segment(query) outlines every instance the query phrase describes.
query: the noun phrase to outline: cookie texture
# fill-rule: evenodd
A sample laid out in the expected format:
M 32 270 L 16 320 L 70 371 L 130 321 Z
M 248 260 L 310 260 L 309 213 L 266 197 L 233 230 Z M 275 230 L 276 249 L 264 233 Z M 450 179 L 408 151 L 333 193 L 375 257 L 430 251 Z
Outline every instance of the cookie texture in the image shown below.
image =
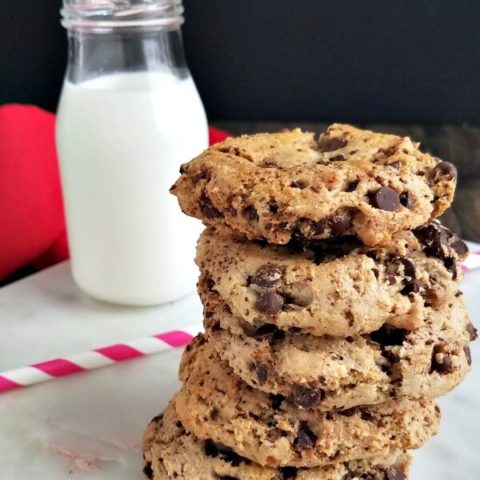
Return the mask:
M 356 235 L 367 245 L 389 244 L 393 233 L 416 228 L 441 215 L 452 203 L 456 182 L 457 172 L 454 166 L 419 150 L 419 146 L 408 138 L 357 129 L 349 125 L 333 124 L 316 140 L 313 134 L 296 129 L 288 132 L 248 135 L 228 139 L 209 148 L 199 156 L 181 167 L 181 175 L 170 191 L 177 197 L 184 213 L 200 219 L 207 225 L 212 225 L 222 234 L 236 234 L 251 239 L 263 239 L 273 244 L 286 244 L 294 237 L 318 239 L 351 235 Z
M 383 458 L 375 458 L 368 461 L 363 460 L 341 463 L 309 469 L 291 467 L 275 468 L 263 467 L 237 454 L 229 448 L 209 440 L 199 440 L 186 430 L 176 416 L 172 403 L 165 412 L 152 420 L 145 434 L 143 447 L 145 460 L 144 473 L 151 480 L 323 480 L 406 480 L 410 461 L 410 457 L 405 452 L 393 451 Z
M 210 439 L 230 447 L 238 453 L 264 466 L 277 467 L 283 466 L 314 467 L 333 463 L 388 455 L 392 449 L 406 450 L 420 447 L 426 440 L 438 431 L 439 411 L 434 402 L 422 399 L 417 401 L 404 398 L 373 406 L 355 408 L 338 412 L 323 412 L 311 405 L 316 403 L 318 392 L 307 389 L 297 392 L 295 405 L 280 396 L 270 395 L 252 388 L 235 376 L 226 362 L 222 362 L 214 348 L 203 335 L 199 335 L 186 351 L 180 367 L 180 376 L 184 384 L 175 401 L 176 414 L 185 428 L 201 439 Z
M 248 241 L 241 241 L 219 235 L 212 229 L 205 230 L 199 239 L 196 260 L 202 274 L 198 286 L 200 297 L 205 305 L 212 301 L 212 297 L 219 296 L 233 314 L 250 324 L 271 323 L 283 330 L 291 329 L 314 335 L 348 336 L 376 331 L 385 323 L 398 328 L 412 329 L 420 327 L 432 309 L 438 309 L 457 293 L 461 274 L 456 264 L 466 256 L 468 250 L 464 242 L 435 221 L 414 231 L 395 234 L 389 247 L 372 249 L 351 238 L 345 238 L 341 241 L 295 242 L 286 246 L 274 246 Z
M 316 408 L 327 411 L 380 403 L 395 397 L 403 396 L 432 399 L 446 394 L 459 384 L 470 368 L 471 359 L 468 343 L 476 337 L 476 332 L 470 322 L 462 294 L 441 307 L 438 311 L 430 309 L 424 323 L 419 329 L 410 331 L 385 325 L 375 332 L 345 338 L 286 333 L 269 322 L 255 327 L 235 317 L 221 303 L 209 312 L 205 320 L 206 328 L 212 344 L 222 359 L 228 362 L 233 371 L 252 387 L 276 395 L 281 395 L 294 402 L 298 392 L 307 389 L 317 393 Z

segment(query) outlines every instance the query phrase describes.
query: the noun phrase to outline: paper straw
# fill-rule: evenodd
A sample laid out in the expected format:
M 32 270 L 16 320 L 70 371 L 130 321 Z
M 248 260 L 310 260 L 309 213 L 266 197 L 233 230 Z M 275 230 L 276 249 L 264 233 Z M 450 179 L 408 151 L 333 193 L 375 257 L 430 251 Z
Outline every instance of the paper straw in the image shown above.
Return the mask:
M 202 328 L 200 324 L 195 324 L 180 330 L 173 330 L 157 334 L 144 338 L 99 348 L 86 352 L 62 358 L 58 358 L 3 372 L 0 372 L 0 393 L 41 383 L 65 376 L 74 374 L 153 354 L 187 345 Z

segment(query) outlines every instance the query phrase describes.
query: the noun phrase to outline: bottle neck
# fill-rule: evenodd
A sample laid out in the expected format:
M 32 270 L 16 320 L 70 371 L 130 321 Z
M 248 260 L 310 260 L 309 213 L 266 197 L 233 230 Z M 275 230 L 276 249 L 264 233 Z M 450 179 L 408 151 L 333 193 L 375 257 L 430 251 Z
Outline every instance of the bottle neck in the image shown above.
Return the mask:
M 68 29 L 68 61 L 66 78 L 73 83 L 78 83 L 101 76 L 119 73 L 140 72 L 146 71 L 172 74 L 180 79 L 190 75 L 184 57 L 183 42 L 180 27 L 183 22 L 183 8 L 180 0 L 93 0 L 89 2 L 82 0 L 64 0 L 64 7 L 62 11 L 62 24 Z
M 126 30 L 97 33 L 82 29 L 68 32 L 69 46 L 67 73 L 67 79 L 73 83 L 78 83 L 101 76 L 119 73 L 141 72 L 145 71 L 171 74 L 178 78 L 185 78 L 190 76 L 184 55 L 182 37 L 180 29 L 154 31 L 150 30 L 143 32 Z
M 61 23 L 66 28 L 70 30 L 87 29 L 91 31 L 104 32 L 113 29 L 142 29 L 140 30 L 163 28 L 167 29 L 179 27 L 184 22 L 182 0 L 63 0 L 63 7 L 61 11 L 62 19 Z

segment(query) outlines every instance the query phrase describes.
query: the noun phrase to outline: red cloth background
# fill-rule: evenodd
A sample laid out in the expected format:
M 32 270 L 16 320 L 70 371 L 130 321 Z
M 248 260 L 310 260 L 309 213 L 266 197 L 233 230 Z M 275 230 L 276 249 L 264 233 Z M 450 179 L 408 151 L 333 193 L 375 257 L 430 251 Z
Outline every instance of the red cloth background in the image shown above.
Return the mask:
M 68 249 L 54 134 L 55 115 L 34 106 L 12 104 L 0 106 L 0 281 L 27 265 L 40 269 L 69 258 Z M 219 142 L 229 136 L 224 132 L 210 127 L 210 144 Z

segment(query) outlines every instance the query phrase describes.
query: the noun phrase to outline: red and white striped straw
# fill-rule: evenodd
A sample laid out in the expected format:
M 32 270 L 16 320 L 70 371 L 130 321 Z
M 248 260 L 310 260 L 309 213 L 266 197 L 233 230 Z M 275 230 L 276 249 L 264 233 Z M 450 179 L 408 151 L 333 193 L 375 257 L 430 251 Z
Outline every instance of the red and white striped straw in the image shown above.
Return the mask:
M 186 346 L 201 329 L 201 324 L 186 327 L 182 330 L 173 330 L 153 335 L 145 338 L 99 348 L 86 352 L 62 358 L 58 358 L 11 370 L 0 373 L 0 394 L 9 391 L 52 380 L 61 377 L 82 372 L 149 355 L 171 349 Z

